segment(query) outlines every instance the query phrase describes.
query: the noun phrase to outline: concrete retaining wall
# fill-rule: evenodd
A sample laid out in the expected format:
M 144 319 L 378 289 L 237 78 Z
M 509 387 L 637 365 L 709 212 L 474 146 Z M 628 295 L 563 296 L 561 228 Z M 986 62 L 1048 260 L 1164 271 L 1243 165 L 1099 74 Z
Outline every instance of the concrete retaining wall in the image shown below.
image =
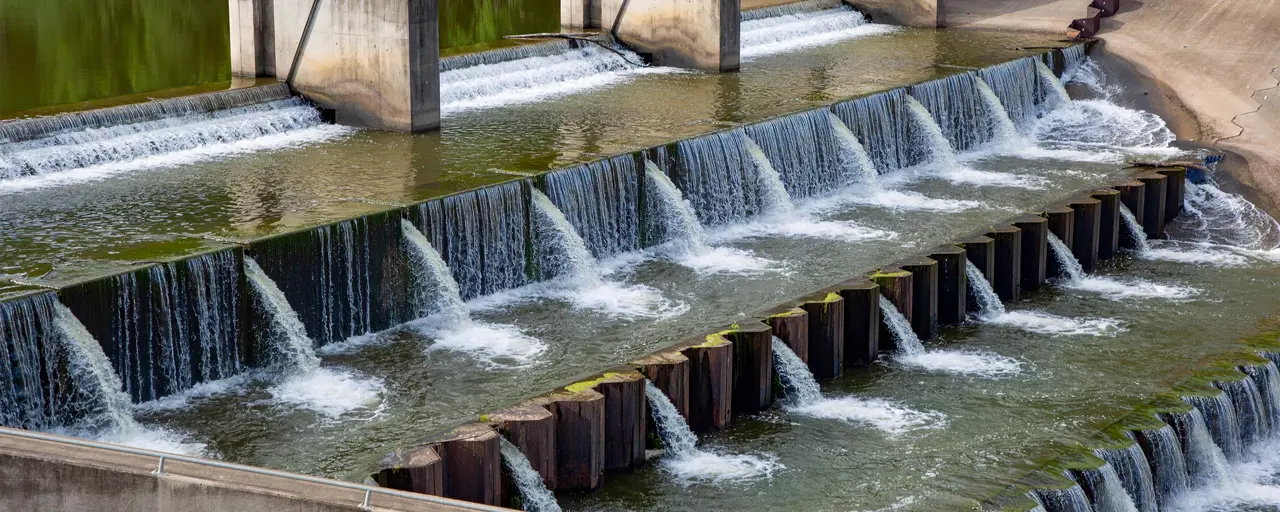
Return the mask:
M 929 28 L 944 26 L 945 7 L 950 3 L 959 2 L 968 2 L 964 0 L 846 0 L 848 4 L 869 16 L 872 21 L 879 23 Z
M 594 28 L 612 31 L 619 41 L 648 56 L 655 65 L 714 71 L 736 71 L 739 66 L 740 0 L 561 0 L 561 23 L 563 27 L 575 29 Z

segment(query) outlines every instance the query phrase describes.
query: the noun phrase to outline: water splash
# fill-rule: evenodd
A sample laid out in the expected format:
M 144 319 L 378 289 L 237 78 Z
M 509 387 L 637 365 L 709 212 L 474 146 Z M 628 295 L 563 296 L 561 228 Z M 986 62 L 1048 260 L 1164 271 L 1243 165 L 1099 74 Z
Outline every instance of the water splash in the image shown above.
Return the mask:
M 910 324 L 902 313 L 898 311 L 891 301 L 881 295 L 880 304 L 882 315 L 898 347 L 893 359 L 897 362 L 931 371 L 976 375 L 992 378 L 1016 374 L 1021 372 L 1021 363 L 1015 359 L 988 352 L 945 350 L 926 351 L 921 341 L 911 328 Z
M 977 78 L 974 83 L 979 95 L 993 119 L 994 123 L 992 140 L 1007 143 L 1015 141 L 1019 135 L 1016 127 L 998 96 L 984 80 Z
M 700 482 L 718 484 L 735 483 L 739 484 L 771 479 L 775 472 L 784 468 L 771 454 L 729 454 L 698 448 L 696 435 L 691 431 L 687 423 L 666 395 L 650 381 L 646 380 L 645 394 L 649 402 L 664 450 L 662 468 L 685 486 Z
M 972 292 L 970 296 L 976 300 L 979 308 L 978 314 L 979 318 L 990 320 L 998 318 L 1006 313 L 1006 309 L 1002 302 L 980 270 L 970 261 L 966 259 L 966 276 Z
M 1048 233 L 1048 239 L 1051 250 L 1062 274 L 1059 279 L 1059 284 L 1067 288 L 1096 293 L 1110 300 L 1120 301 L 1132 298 L 1161 298 L 1169 300 L 1185 300 L 1201 294 L 1200 290 L 1190 287 L 1160 284 L 1138 279 L 1128 280 L 1119 280 L 1107 277 L 1088 276 L 1069 248 L 1054 233 Z
M 1121 202 L 1119 205 L 1119 210 L 1128 236 L 1132 239 L 1135 246 L 1134 250 L 1141 256 L 1147 253 L 1151 250 L 1150 244 L 1144 229 L 1137 220 L 1133 212 L 1125 205 Z
M 856 169 L 856 174 L 861 177 L 861 182 L 868 186 L 878 188 L 879 174 L 870 157 L 853 132 L 833 113 L 827 110 L 827 115 L 839 145 L 842 150 L 842 160 L 844 165 Z
M 1059 277 L 1066 286 L 1078 285 L 1085 280 L 1086 274 L 1080 262 L 1076 259 L 1071 250 L 1054 233 L 1048 233 L 1048 242 L 1060 270 L 1062 274 Z
M 757 174 L 765 206 L 767 212 L 775 216 L 783 216 L 788 215 L 794 211 L 795 207 L 778 172 L 770 162 L 762 149 L 751 138 L 744 137 L 748 152 L 757 170 Z
M 955 150 L 937 122 L 933 118 L 928 109 L 913 96 L 904 96 L 915 131 L 922 140 L 918 141 L 926 148 L 929 163 L 944 168 L 953 168 L 958 167 L 955 155 Z
M 1040 59 L 1035 59 L 1037 73 L 1040 79 L 1047 86 L 1047 90 L 1051 92 L 1051 98 L 1047 100 L 1050 107 L 1062 104 L 1070 103 L 1071 99 L 1066 90 L 1062 80 L 1055 76 L 1053 72 Z
M 800 407 L 808 406 L 823 400 L 822 392 L 815 378 L 805 362 L 780 339 L 774 335 L 772 342 L 772 346 L 774 354 L 775 369 L 784 386 L 786 398 L 789 406 Z
M 500 451 L 504 464 L 513 478 L 521 497 L 522 509 L 529 512 L 558 512 L 562 510 L 553 494 L 546 486 L 540 474 L 534 469 L 525 455 L 513 444 L 503 436 L 500 440 Z
M 418 318 L 425 317 L 434 313 L 441 317 L 444 321 L 455 324 L 468 320 L 469 316 L 458 285 L 442 258 L 422 233 L 408 220 L 401 219 L 402 232 L 408 242 L 407 248 L 410 253 L 410 265 L 416 284 L 412 301 Z
M 891 301 L 882 295 L 879 298 L 879 305 L 883 318 L 884 323 L 888 326 L 897 347 L 895 356 L 910 356 L 923 353 L 925 349 L 919 337 L 913 331 L 910 323 Z
M 645 160 L 645 176 L 651 201 L 650 211 L 656 213 L 665 232 L 667 243 L 672 247 L 676 261 L 702 275 L 725 274 L 745 274 L 758 273 L 776 265 L 774 261 L 756 257 L 750 251 L 727 247 L 712 247 L 691 203 L 683 198 L 682 193 L 653 162 Z

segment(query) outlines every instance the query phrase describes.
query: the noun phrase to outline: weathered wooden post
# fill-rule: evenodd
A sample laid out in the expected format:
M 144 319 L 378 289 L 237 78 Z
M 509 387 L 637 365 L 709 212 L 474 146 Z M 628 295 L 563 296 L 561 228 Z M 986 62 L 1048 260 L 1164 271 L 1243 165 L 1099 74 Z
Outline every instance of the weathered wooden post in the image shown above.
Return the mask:
M 684 348 L 681 352 L 690 360 L 689 393 L 689 412 L 687 419 L 692 430 L 699 433 L 724 429 L 729 425 L 732 414 L 734 371 L 733 343 L 717 333 L 706 337 L 704 342 Z
M 832 379 L 840 376 L 844 366 L 845 333 L 844 329 L 845 306 L 843 298 L 836 292 L 824 291 L 802 299 L 801 308 L 807 313 L 809 338 L 809 354 L 808 367 L 817 379 Z
M 1021 233 L 1019 229 L 1011 225 L 994 225 L 990 229 L 986 235 L 995 241 L 995 278 L 991 284 L 997 294 L 1006 304 L 1017 301 L 1020 296 L 1021 274 Z
M 937 320 L 940 325 L 954 325 L 962 323 L 966 320 L 967 314 L 966 310 L 968 293 L 966 255 L 966 250 L 956 244 L 949 244 L 933 249 L 927 257 L 937 262 L 938 273 L 937 298 Z
M 1047 282 L 1047 252 L 1048 220 L 1044 217 L 1036 215 L 1025 215 L 1014 219 L 1012 224 L 1021 231 L 1021 291 L 1037 291 Z

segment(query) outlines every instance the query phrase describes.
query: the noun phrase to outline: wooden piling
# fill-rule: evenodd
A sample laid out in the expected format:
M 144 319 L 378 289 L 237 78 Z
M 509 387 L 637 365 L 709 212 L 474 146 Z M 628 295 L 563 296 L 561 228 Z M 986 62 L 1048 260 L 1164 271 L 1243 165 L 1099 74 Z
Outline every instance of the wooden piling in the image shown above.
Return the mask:
M 680 351 L 689 359 L 689 411 L 686 417 L 692 430 L 699 433 L 721 430 L 729 425 L 733 410 L 733 345 L 729 340 L 718 334 L 708 335 L 704 342 L 684 348 Z
M 880 290 L 877 284 L 865 278 L 855 278 L 837 285 L 833 290 L 843 298 L 844 314 L 844 358 L 846 367 L 863 367 L 871 365 L 877 359 L 880 346 L 880 335 L 881 323 L 879 305 Z
M 937 262 L 937 274 L 938 278 L 937 291 L 937 320 L 939 325 L 956 325 L 964 322 L 968 316 L 966 311 L 968 290 L 966 266 L 966 251 L 957 245 L 950 244 L 932 249 L 927 257 Z
M 557 491 L 594 491 L 600 487 L 604 468 L 605 436 L 605 397 L 596 390 L 575 385 L 571 385 L 546 397 L 547 408 L 554 415 L 556 435 Z
M 443 461 L 443 497 L 490 505 L 500 505 L 502 498 L 502 465 L 499 434 L 487 424 L 474 423 L 461 426 L 428 439 L 427 444 L 433 447 Z
M 825 291 L 802 299 L 801 308 L 807 313 L 809 338 L 809 354 L 808 367 L 817 379 L 824 380 L 838 378 L 843 372 L 845 356 L 845 306 L 843 298 L 837 292 Z
M 745 321 L 721 334 L 732 343 L 734 356 L 733 365 L 733 413 L 744 415 L 756 414 L 769 408 L 773 400 L 773 370 L 772 331 L 768 325 L 755 321 Z M 811 360 L 816 359 L 818 355 L 811 344 Z
M 1011 223 L 1021 231 L 1021 290 L 1027 292 L 1039 290 L 1047 281 L 1047 238 L 1049 231 L 1047 218 L 1036 215 L 1025 215 L 1014 219 Z
M 904 317 L 910 322 L 912 313 L 913 297 L 913 274 L 905 270 L 893 267 L 887 267 L 869 276 L 879 287 L 880 294 L 887 298 Z M 881 322 L 879 336 L 881 349 L 891 351 L 897 349 L 897 344 L 888 326 Z M 876 307 L 879 307 L 878 298 Z
M 1121 220 L 1119 211 L 1120 203 L 1120 193 L 1113 189 L 1098 189 L 1090 192 L 1090 196 L 1100 202 L 1100 214 L 1098 256 L 1099 260 L 1108 260 L 1114 258 L 1118 253 L 1120 240 Z
M 604 469 L 608 471 L 631 471 L 644 464 L 645 455 L 648 406 L 645 394 L 645 378 L 642 373 L 627 369 L 606 373 L 595 389 L 605 397 L 605 428 L 604 432 L 605 446 Z
M 539 473 L 548 489 L 556 490 L 556 446 L 555 417 L 548 409 L 536 403 L 527 403 L 482 417 L 482 421 L 486 421 L 524 454 L 535 471 Z
M 771 326 L 773 335 L 781 339 L 802 361 L 809 362 L 810 328 L 809 314 L 804 308 L 788 305 L 784 305 L 760 312 L 753 316 L 763 320 Z
M 1091 197 L 1079 197 L 1069 201 L 1069 205 L 1075 212 L 1073 239 L 1071 247 L 1073 254 L 1087 272 L 1096 268 L 1099 258 L 1099 235 L 1101 220 L 1101 202 Z
M 1166 222 L 1174 219 L 1181 213 L 1185 201 L 1186 179 L 1187 171 L 1186 167 L 1181 166 L 1163 167 L 1154 171 L 1166 177 L 1164 219 Z
M 438 496 L 444 496 L 444 474 L 443 461 L 433 446 L 419 445 L 396 450 L 384 458 L 379 465 L 379 470 L 370 476 L 380 487 L 398 490 Z
M 1021 231 L 1011 225 L 994 225 L 986 235 L 995 241 L 995 261 L 994 270 L 995 278 L 992 284 L 993 288 L 1002 301 L 1007 304 L 1018 300 L 1020 296 L 1021 275 Z
M 1145 185 L 1144 196 L 1145 203 L 1142 224 L 1149 239 L 1159 239 L 1164 238 L 1166 201 L 1166 188 L 1167 178 L 1163 175 L 1152 172 L 1139 174 L 1135 177 Z
M 924 257 L 914 257 L 900 262 L 895 266 L 912 273 L 912 315 L 910 319 L 913 330 L 921 340 L 929 340 L 936 336 L 938 325 L 937 313 L 938 305 L 938 270 L 937 261 Z

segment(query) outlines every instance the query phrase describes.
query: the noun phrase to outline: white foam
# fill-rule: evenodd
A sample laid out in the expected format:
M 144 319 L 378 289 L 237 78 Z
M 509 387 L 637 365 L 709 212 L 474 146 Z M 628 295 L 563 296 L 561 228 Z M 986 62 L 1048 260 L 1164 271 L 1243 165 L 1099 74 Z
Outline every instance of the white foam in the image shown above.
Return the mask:
M 351 370 L 325 367 L 321 367 L 307 372 L 290 375 L 269 390 L 275 404 L 312 411 L 328 419 L 338 418 L 357 411 L 372 411 L 375 415 L 383 401 L 385 388 L 381 379 L 374 377 L 358 375 Z
M 892 33 L 902 30 L 896 26 L 868 23 L 862 13 L 846 8 L 833 9 L 784 15 L 743 22 L 741 26 L 741 60 L 747 60 L 762 56 L 791 51 L 802 48 L 827 45 L 839 41 Z
M 824 239 L 848 242 L 856 242 L 870 240 L 888 240 L 897 238 L 898 234 L 891 231 L 865 227 L 851 221 L 820 221 L 798 216 L 762 219 L 726 227 L 708 234 L 713 240 L 718 241 L 772 237 L 790 237 Z
M 160 427 L 142 426 L 136 428 L 113 430 L 108 432 L 95 434 L 90 433 L 55 429 L 55 434 L 86 438 L 101 442 L 127 446 L 160 452 L 171 453 L 193 456 L 204 456 L 209 455 L 206 444 L 187 441 L 184 436 L 174 431 Z
M 689 306 L 683 302 L 666 298 L 657 290 L 646 285 L 638 284 L 629 285 L 611 281 L 605 281 L 593 286 L 558 288 L 548 288 L 544 296 L 567 301 L 575 308 L 596 311 L 615 318 L 627 320 L 638 319 L 666 319 L 681 315 L 689 310 Z
M 899 435 L 918 430 L 939 429 L 946 427 L 946 418 L 943 413 L 931 411 L 918 411 L 889 400 L 877 398 L 866 398 L 851 396 L 828 398 L 794 407 L 787 407 L 786 411 L 815 418 L 836 420 L 870 426 L 893 436 Z
M 1166 261 L 1186 264 L 1215 266 L 1216 267 L 1239 267 L 1248 265 L 1250 261 L 1247 257 L 1227 251 L 1210 247 L 1195 248 L 1185 246 L 1176 248 L 1170 247 L 1154 247 L 1136 255 L 1141 259 L 1157 261 Z
M 1089 276 L 1079 280 L 1063 283 L 1066 288 L 1097 293 L 1110 300 L 1121 301 L 1128 299 L 1153 298 L 1159 298 L 1171 300 L 1185 300 L 1200 294 L 1200 290 L 1191 287 L 1161 284 L 1139 279 L 1119 279 L 1108 277 L 1101 277 Z
M 146 413 L 151 412 L 183 409 L 187 407 L 192 400 L 230 393 L 242 389 L 244 385 L 259 376 L 253 372 L 246 372 L 224 379 L 201 382 L 178 393 L 147 402 L 134 405 L 134 411 Z
M 771 479 L 774 473 L 785 468 L 773 454 L 737 454 L 721 453 L 713 448 L 702 448 L 680 457 L 669 457 L 662 460 L 662 469 L 670 474 L 678 483 L 687 486 L 699 483 L 706 483 L 718 485 L 748 483 Z
M 841 199 L 846 204 L 875 206 L 899 210 L 916 210 L 950 212 L 957 212 L 982 208 L 985 206 L 981 201 L 954 199 L 935 199 L 913 191 L 905 191 L 877 188 L 864 195 L 850 195 Z
M 680 254 L 675 258 L 678 263 L 693 270 L 701 276 L 730 274 L 739 275 L 755 275 L 770 271 L 775 272 L 785 272 L 787 268 L 784 263 L 756 256 L 751 251 L 730 247 L 712 247 L 702 251 Z
M 495 324 L 474 320 L 470 320 L 443 325 L 432 325 L 432 317 L 410 323 L 433 341 L 428 350 L 445 350 L 465 353 L 493 368 L 518 368 L 530 366 L 548 347 L 545 343 L 524 333 L 516 326 L 505 324 Z
M 1033 129 L 1034 138 L 1039 142 L 1063 146 L 1078 150 L 1099 150 L 1116 149 L 1132 153 L 1163 156 L 1176 156 L 1182 151 L 1170 146 L 1175 136 L 1160 117 L 1152 113 L 1123 107 L 1107 100 L 1076 100 L 1065 104 L 1047 114 L 1036 123 Z
M 916 367 L 929 371 L 979 376 L 993 378 L 1015 375 L 1021 372 L 1022 363 L 1016 359 L 988 352 L 944 350 L 932 350 L 921 353 L 894 357 L 894 361 L 904 365 Z
M 239 141 L 203 145 L 188 149 L 127 160 L 118 161 L 46 174 L 16 178 L 11 180 L 0 180 L 0 194 L 19 192 L 37 188 L 101 180 L 116 174 L 148 169 L 172 168 L 217 158 L 268 150 L 277 150 L 330 140 L 352 133 L 354 129 L 348 127 L 332 125 L 321 125 L 312 127 Z
M 1173 511 L 1223 511 L 1250 510 L 1275 510 L 1280 504 L 1280 439 L 1271 437 L 1255 445 L 1246 460 L 1230 463 L 1226 473 L 1230 477 L 1213 481 L 1210 485 L 1195 487 L 1177 496 L 1168 508 Z
M 965 184 L 983 187 L 997 187 L 1020 188 L 1034 190 L 1043 189 L 1048 183 L 1047 179 L 1036 176 L 1028 176 L 1001 172 L 985 171 L 962 166 L 942 168 L 936 174 L 936 176 L 956 184 Z
M 983 322 L 1017 328 L 1036 333 L 1057 336 L 1114 336 L 1126 330 L 1122 322 L 1114 319 L 1086 317 L 1071 318 L 1054 315 L 1037 311 L 1010 311 L 996 316 L 983 318 Z

